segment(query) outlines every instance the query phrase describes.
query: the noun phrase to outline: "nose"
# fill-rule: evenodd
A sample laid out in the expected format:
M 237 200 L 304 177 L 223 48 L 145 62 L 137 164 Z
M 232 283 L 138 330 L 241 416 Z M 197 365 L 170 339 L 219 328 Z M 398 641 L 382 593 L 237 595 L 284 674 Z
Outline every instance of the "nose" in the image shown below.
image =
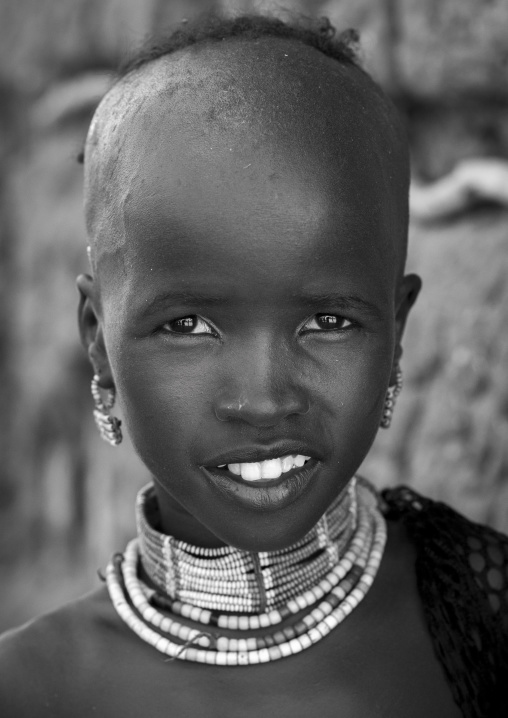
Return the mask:
M 246 351 L 236 356 L 229 366 L 224 367 L 227 371 L 220 391 L 214 406 L 215 415 L 221 421 L 241 421 L 256 427 L 266 427 L 275 426 L 288 416 L 306 414 L 310 407 L 309 397 L 303 386 L 299 385 L 293 362 L 290 362 L 286 352 L 267 347 L 264 343 L 259 342 L 251 351 Z

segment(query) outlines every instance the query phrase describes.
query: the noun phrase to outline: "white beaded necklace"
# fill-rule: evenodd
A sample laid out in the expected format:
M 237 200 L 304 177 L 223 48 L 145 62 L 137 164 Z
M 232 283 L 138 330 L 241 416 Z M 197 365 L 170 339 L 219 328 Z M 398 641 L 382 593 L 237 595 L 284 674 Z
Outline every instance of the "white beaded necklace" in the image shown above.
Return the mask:
M 124 556 L 116 556 L 107 567 L 106 578 L 112 602 L 119 615 L 135 633 L 159 651 L 173 658 L 219 665 L 243 665 L 270 661 L 294 654 L 321 640 L 343 620 L 364 597 L 371 586 L 380 564 L 386 539 L 386 525 L 373 487 L 363 479 L 353 479 L 345 493 L 335 501 L 315 527 L 299 542 L 285 550 L 254 555 L 228 547 L 209 549 L 191 546 L 156 531 L 150 523 L 156 517 L 153 490 L 148 486 L 139 493 L 137 507 L 139 538 L 129 542 Z M 151 588 L 138 576 L 140 563 L 156 588 Z M 240 632 L 239 637 L 229 637 L 217 628 Z M 259 628 L 276 627 L 269 635 L 258 635 Z M 247 631 L 257 634 L 245 637 Z
M 260 613 L 281 606 L 294 596 L 309 589 L 337 563 L 340 553 L 348 543 L 356 526 L 358 513 L 355 481 L 333 503 L 314 528 L 301 540 L 289 548 L 279 551 L 255 553 L 240 550 L 227 546 L 219 548 L 206 548 L 194 546 L 161 533 L 155 529 L 160 523 L 158 508 L 153 491 L 149 488 L 139 493 L 136 508 L 139 544 L 142 565 L 159 592 L 173 600 L 214 611 L 240 613 Z

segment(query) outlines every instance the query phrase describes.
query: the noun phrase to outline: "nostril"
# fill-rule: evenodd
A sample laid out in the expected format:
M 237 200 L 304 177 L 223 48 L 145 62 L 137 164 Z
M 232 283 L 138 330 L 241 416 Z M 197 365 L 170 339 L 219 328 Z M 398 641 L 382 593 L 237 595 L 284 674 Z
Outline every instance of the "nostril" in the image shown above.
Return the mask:
M 280 421 L 288 416 L 296 414 L 304 415 L 310 411 L 310 403 L 306 397 L 294 395 L 285 397 L 283 400 L 263 399 L 259 396 L 252 399 L 242 394 L 238 399 L 231 400 L 223 399 L 217 401 L 214 406 L 215 415 L 219 421 L 242 421 L 257 426 L 267 427 L 277 425 Z
M 228 399 L 222 398 L 215 403 L 214 409 L 216 417 L 221 421 L 229 421 L 242 414 L 248 400 L 242 396 L 235 399 Z

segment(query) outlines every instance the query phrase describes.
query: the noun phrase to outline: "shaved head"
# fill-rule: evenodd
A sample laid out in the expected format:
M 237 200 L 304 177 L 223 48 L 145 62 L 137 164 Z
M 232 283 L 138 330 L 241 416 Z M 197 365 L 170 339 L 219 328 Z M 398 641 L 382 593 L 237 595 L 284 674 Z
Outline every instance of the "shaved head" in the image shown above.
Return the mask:
M 342 203 L 345 193 L 356 196 L 349 221 L 358 222 L 364 196 L 373 198 L 376 221 L 385 228 L 378 236 L 391 238 L 376 249 L 392 257 L 396 275 L 402 274 L 406 250 L 409 172 L 406 137 L 393 105 L 366 73 L 352 63 L 342 63 L 297 40 L 271 37 L 248 39 L 242 37 L 195 45 L 158 58 L 129 73 L 118 82 L 101 102 L 91 125 L 85 148 L 85 198 L 86 220 L 97 278 L 101 276 L 103 266 L 125 273 L 137 253 L 131 238 L 140 196 L 149 205 L 155 194 L 165 193 L 168 214 L 175 214 L 175 237 L 178 225 L 178 205 L 193 200 L 193 212 L 206 214 L 214 209 L 214 186 L 218 179 L 230 183 L 233 194 L 239 184 L 264 181 L 267 197 L 278 192 L 277 179 L 289 179 L 300 201 L 302 213 L 315 212 L 317 223 L 329 207 L 322 207 L 323 185 L 328 185 L 328 202 Z M 158 183 L 158 172 L 168 175 L 164 183 Z M 149 179 L 144 170 L 148 161 L 152 169 Z M 200 192 L 188 190 L 191 183 L 201 188 Z M 365 231 L 374 232 L 375 226 L 365 226 Z

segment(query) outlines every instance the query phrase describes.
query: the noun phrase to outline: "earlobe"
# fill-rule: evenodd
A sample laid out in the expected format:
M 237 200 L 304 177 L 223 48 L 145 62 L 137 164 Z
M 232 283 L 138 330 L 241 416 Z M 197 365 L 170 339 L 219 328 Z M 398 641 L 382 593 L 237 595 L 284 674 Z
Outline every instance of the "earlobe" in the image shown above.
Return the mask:
M 78 309 L 78 324 L 82 344 L 86 351 L 94 371 L 100 378 L 100 386 L 105 389 L 112 389 L 114 384 L 105 346 L 102 324 L 98 310 L 94 281 L 90 275 L 84 274 L 77 277 L 77 286 L 80 297 Z

